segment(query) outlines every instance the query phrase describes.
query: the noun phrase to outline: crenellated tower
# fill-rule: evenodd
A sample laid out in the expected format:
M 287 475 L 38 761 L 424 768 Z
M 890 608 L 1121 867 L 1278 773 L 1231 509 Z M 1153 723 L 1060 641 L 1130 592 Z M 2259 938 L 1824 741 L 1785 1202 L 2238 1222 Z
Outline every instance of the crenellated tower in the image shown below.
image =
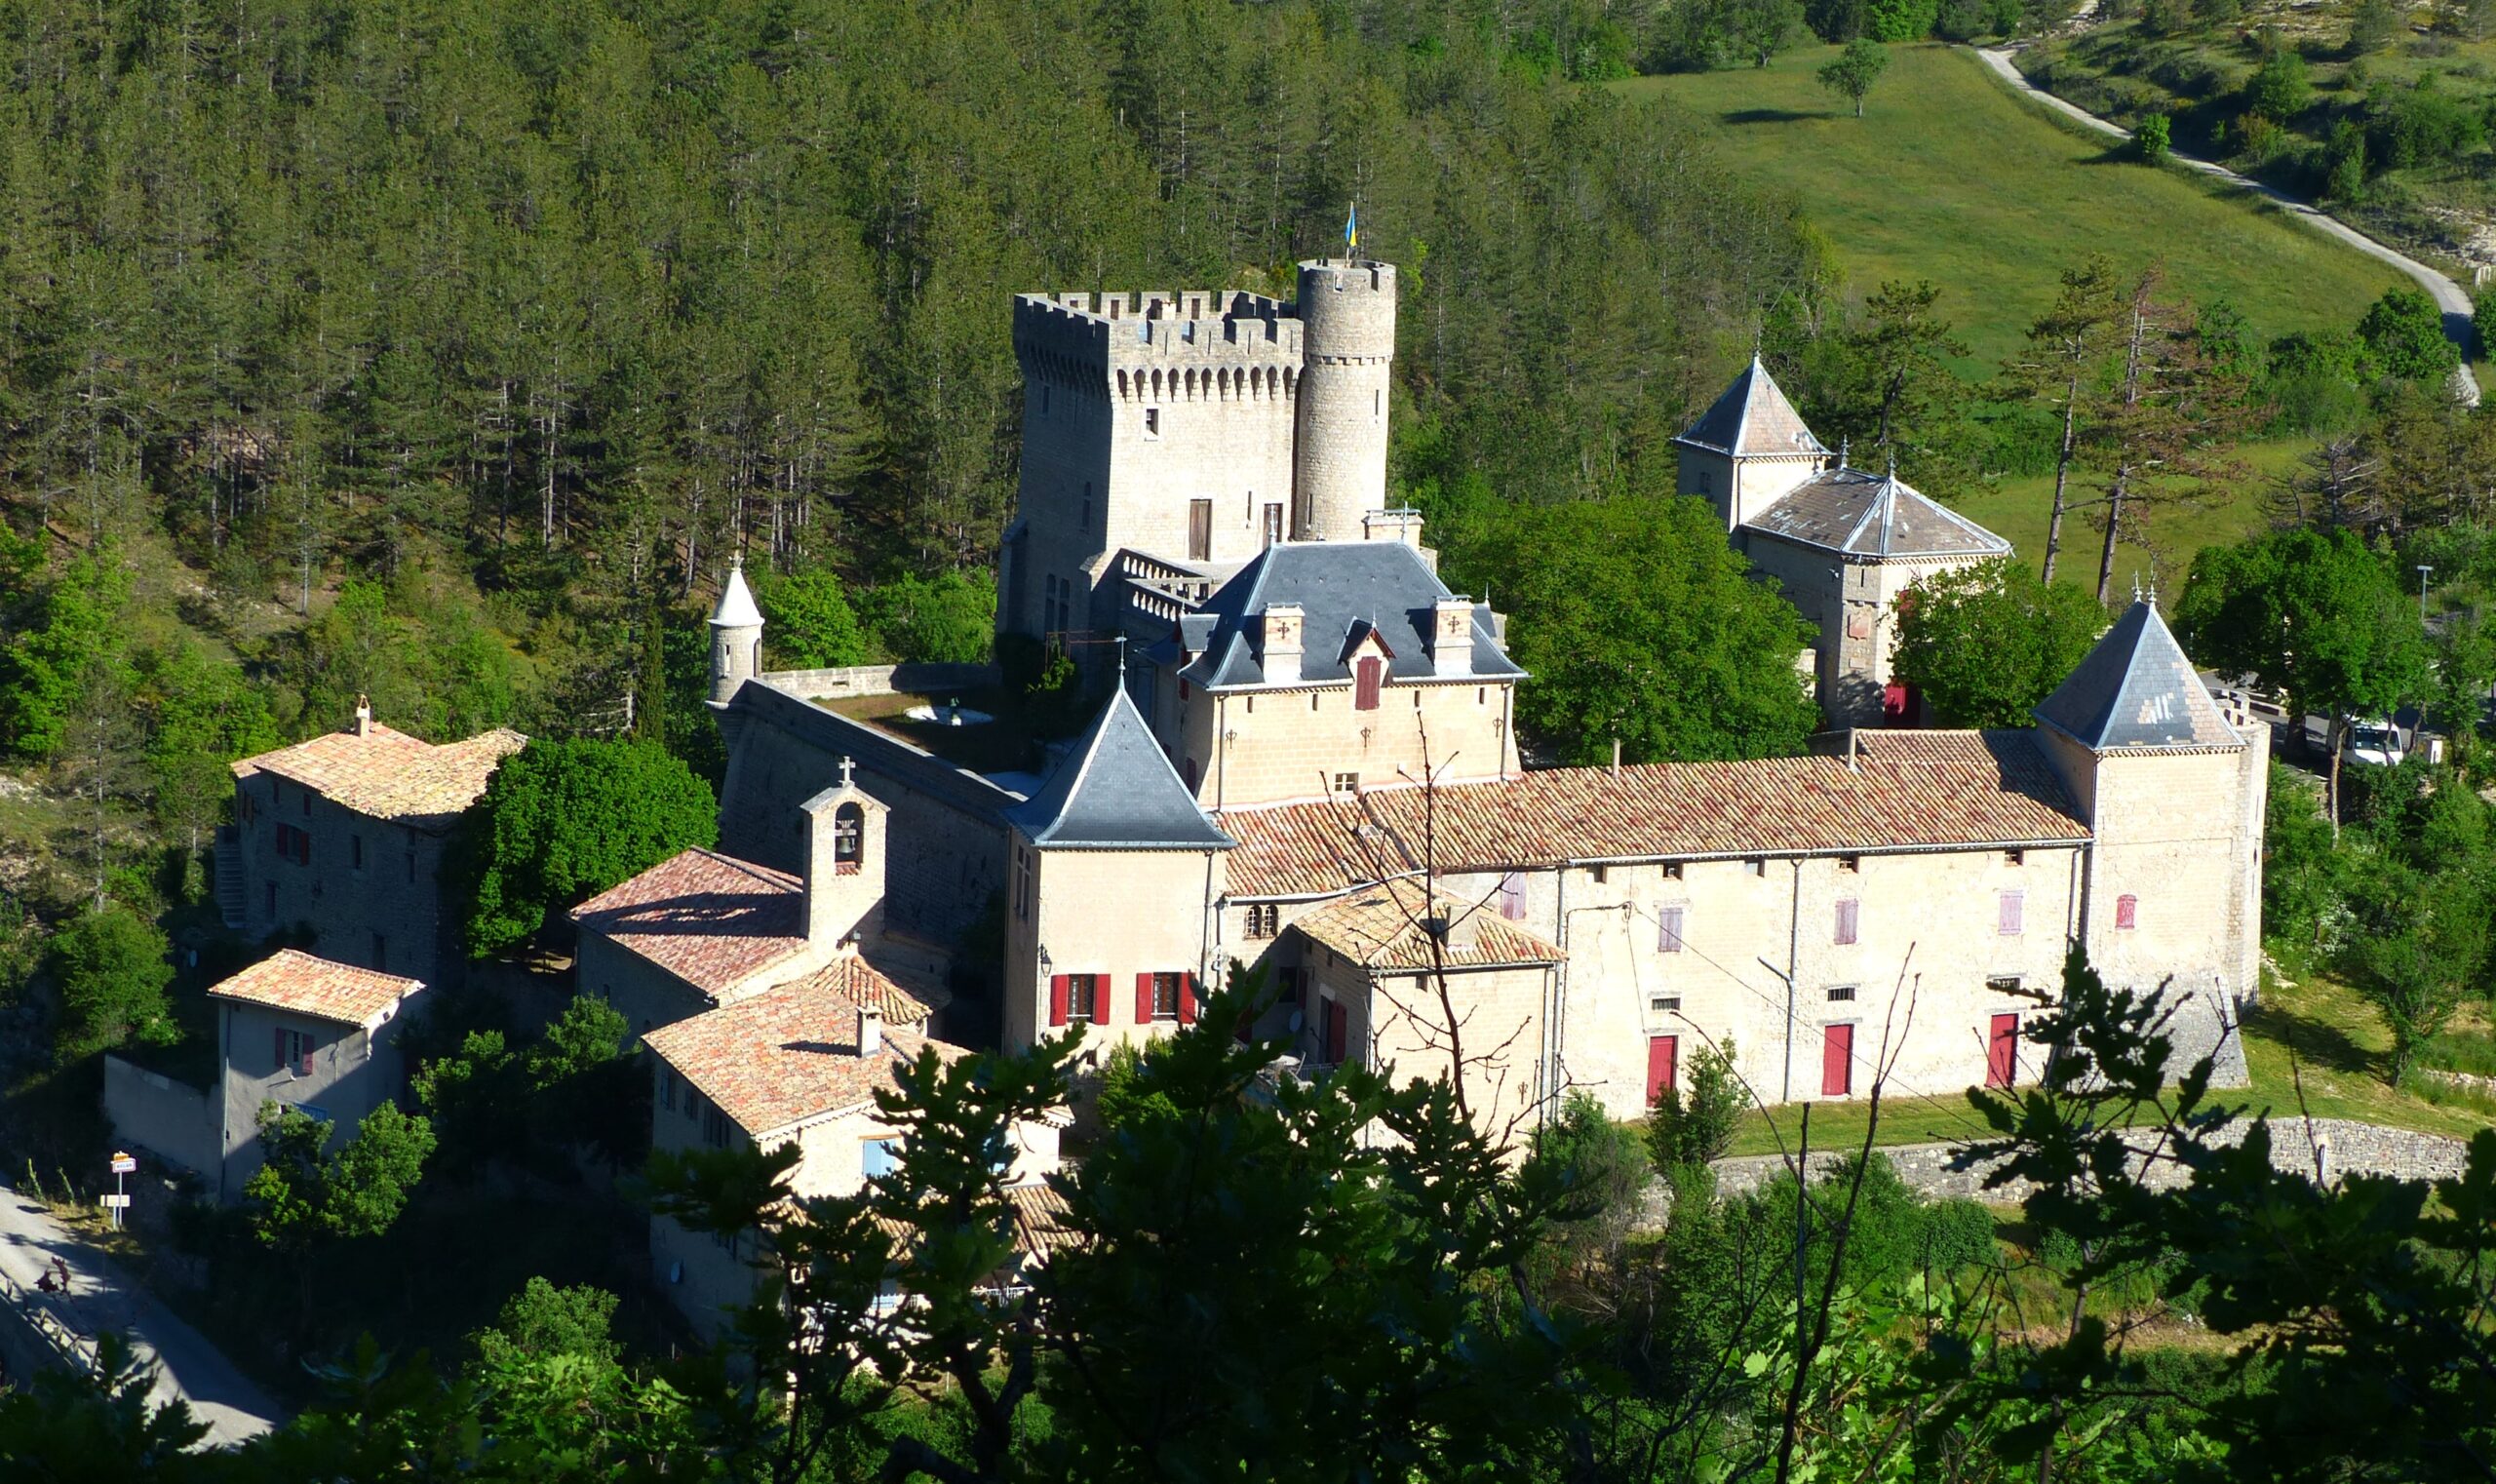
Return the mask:
M 1304 360 L 1294 453 L 1295 538 L 1302 540 L 1363 540 L 1365 517 L 1384 508 L 1388 415 L 1396 313 L 1396 270 L 1391 264 L 1366 259 L 1320 260 L 1299 264 L 1298 294 Z

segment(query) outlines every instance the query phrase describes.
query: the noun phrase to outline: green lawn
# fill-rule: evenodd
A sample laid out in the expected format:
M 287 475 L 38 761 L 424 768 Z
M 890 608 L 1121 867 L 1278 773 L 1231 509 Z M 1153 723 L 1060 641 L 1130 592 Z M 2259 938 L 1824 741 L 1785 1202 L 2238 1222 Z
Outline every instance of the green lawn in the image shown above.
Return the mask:
M 2164 258 L 2174 289 L 2200 302 L 2226 296 L 2264 338 L 2302 329 L 2353 326 L 2366 304 L 2402 280 L 2391 269 L 2320 236 L 2255 199 L 2176 169 L 2155 169 L 2109 156 L 2108 140 L 2086 138 L 2012 95 L 1964 50 L 1928 45 L 1891 47 L 1889 66 L 1859 121 L 1813 80 L 1834 50 L 1819 46 L 1789 53 L 1768 66 L 1635 79 L 1616 86 L 1636 94 L 1664 96 L 1722 124 L 1723 146 L 1731 162 L 1752 180 L 1792 192 L 1810 220 L 1832 239 L 1854 299 L 1888 280 L 1930 279 L 1945 291 L 1941 307 L 1972 349 L 1977 371 L 1989 371 L 2018 348 L 2027 326 L 2052 298 L 2059 270 L 2095 251 L 2128 265 Z
M 2243 1028 L 2251 1085 L 2222 1095 L 2251 1111 L 2291 1118 L 2301 1110 L 2315 1116 L 2353 1119 L 2462 1138 L 2496 1123 L 2496 1114 L 2483 1102 L 2458 1095 L 2436 1102 L 2391 1086 L 2387 1078 L 2390 1036 L 2378 1012 L 2350 987 L 2319 974 L 2289 982 L 2267 978 L 2261 1004 Z M 1886 1145 L 1944 1142 L 1981 1136 L 1983 1129 L 1963 1095 L 1889 1102 L 1882 1110 L 1879 1142 Z M 1770 1153 L 1796 1144 L 1802 1115 L 1797 1104 L 1774 1110 L 1774 1119 L 1756 1110 L 1745 1115 L 1733 1152 L 1738 1154 Z M 1815 1105 L 1811 1129 L 1814 1149 L 1861 1144 L 1870 1112 L 1862 1102 Z

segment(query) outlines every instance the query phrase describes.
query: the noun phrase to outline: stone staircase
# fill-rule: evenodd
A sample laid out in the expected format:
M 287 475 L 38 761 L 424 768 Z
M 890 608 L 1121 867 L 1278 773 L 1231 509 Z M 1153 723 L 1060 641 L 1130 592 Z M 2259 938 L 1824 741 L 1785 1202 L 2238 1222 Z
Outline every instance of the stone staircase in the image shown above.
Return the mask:
M 216 831 L 214 849 L 214 888 L 215 900 L 224 925 L 229 929 L 239 930 L 244 924 L 246 910 L 239 834 L 234 826 L 221 826 Z

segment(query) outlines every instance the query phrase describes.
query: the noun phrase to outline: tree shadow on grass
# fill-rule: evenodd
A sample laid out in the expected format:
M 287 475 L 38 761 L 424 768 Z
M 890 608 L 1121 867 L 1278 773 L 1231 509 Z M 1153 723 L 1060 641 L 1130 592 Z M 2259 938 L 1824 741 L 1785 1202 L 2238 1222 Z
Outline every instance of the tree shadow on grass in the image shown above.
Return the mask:
M 1840 117 L 1835 111 L 1806 111 L 1772 108 L 1750 108 L 1731 111 L 1721 116 L 1724 123 L 1736 125 L 1753 124 L 1787 123 Z
M 2382 1054 L 2360 1045 L 2345 1030 L 2326 1021 L 2303 1015 L 2269 1001 L 2253 1007 L 2245 1016 L 2244 1031 L 2289 1046 L 2299 1061 L 2310 1067 L 2338 1073 L 2361 1074 L 2378 1081 L 2387 1081 L 2387 1064 Z

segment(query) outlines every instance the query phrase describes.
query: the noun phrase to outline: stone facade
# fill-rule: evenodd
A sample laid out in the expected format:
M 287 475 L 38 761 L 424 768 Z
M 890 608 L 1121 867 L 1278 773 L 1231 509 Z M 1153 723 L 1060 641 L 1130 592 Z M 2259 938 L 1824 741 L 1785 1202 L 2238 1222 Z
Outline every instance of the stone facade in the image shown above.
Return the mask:
M 1194 692 L 1181 710 L 1174 752 L 1184 777 L 1192 776 L 1202 803 L 1215 809 L 1327 797 L 1363 788 L 1419 782 L 1427 774 L 1450 782 L 1505 776 L 1520 770 L 1513 731 L 1513 683 L 1503 679 L 1383 683 L 1378 705 L 1363 711 L 1351 683 L 1232 694 Z
M 1239 292 L 1024 295 L 1014 305 L 1014 341 L 1025 378 L 1025 419 L 1017 514 L 1000 554 L 998 631 L 1040 638 L 1119 629 L 1128 599 L 1117 564 L 1121 552 L 1144 553 L 1190 573 L 1237 566 L 1278 540 L 1364 540 L 1371 516 L 1383 510 L 1397 284 L 1392 264 L 1320 260 L 1300 265 L 1296 305 Z
M 404 1010 L 371 1027 L 350 1025 L 304 1013 L 255 1004 L 218 1001 L 216 1018 L 220 1074 L 216 1099 L 219 1166 L 211 1180 L 220 1200 L 240 1200 L 244 1186 L 263 1161 L 256 1121 L 264 1103 L 296 1109 L 330 1121 L 332 1147 L 351 1137 L 365 1116 L 383 1103 L 397 1101 L 406 1091 L 409 1071 L 397 1043 L 410 1016 Z M 281 1062 L 281 1048 L 292 1054 Z

